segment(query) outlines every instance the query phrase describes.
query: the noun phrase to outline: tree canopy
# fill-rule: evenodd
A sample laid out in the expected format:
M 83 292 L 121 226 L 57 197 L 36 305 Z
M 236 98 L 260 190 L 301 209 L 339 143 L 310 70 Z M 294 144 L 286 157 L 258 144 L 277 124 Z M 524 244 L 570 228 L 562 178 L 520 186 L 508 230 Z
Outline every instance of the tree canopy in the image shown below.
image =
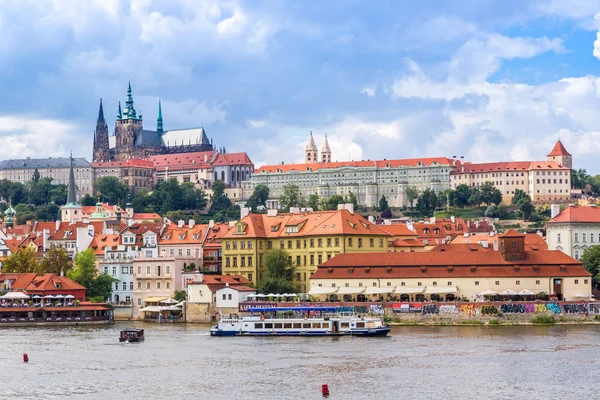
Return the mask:
M 38 274 L 51 273 L 58 275 L 64 274 L 66 275 L 69 271 L 73 269 L 73 263 L 70 257 L 64 248 L 60 247 L 51 247 L 46 253 L 39 264 L 38 270 L 36 271 Z
M 280 197 L 279 200 L 280 207 L 287 210 L 291 207 L 302 207 L 305 203 L 298 186 L 293 184 L 288 184 L 283 187 L 283 192 Z
M 253 193 L 246 202 L 246 207 L 250 208 L 252 211 L 256 211 L 259 206 L 266 207 L 266 202 L 268 198 L 270 193 L 269 188 L 263 184 L 259 184 L 255 186 Z
M 261 282 L 259 290 L 262 294 L 276 293 L 274 294 L 292 293 L 296 290 L 293 283 L 295 269 L 290 259 L 289 255 L 285 249 L 271 249 L 266 253 L 265 258 L 266 272 Z
M 7 273 L 31 273 L 36 272 L 38 265 L 36 253 L 33 248 L 28 246 L 23 249 L 21 249 L 16 253 L 11 255 L 3 262 L 2 267 L 2 272 Z
M 600 246 L 591 246 L 585 250 L 581 258 L 585 268 L 592 276 L 593 283 L 596 289 L 600 284 Z
M 112 282 L 115 280 L 110 276 L 106 274 L 102 274 L 98 275 L 96 271 L 95 258 L 93 250 L 91 248 L 76 255 L 75 260 L 75 268 L 67 272 L 67 276 L 87 289 L 86 297 L 93 301 L 104 301 L 109 298 L 112 292 Z
M 214 212 L 231 209 L 232 205 L 230 200 L 225 194 L 225 183 L 220 180 L 215 180 L 212 185 L 213 194 L 211 198 L 211 204 L 210 211 Z

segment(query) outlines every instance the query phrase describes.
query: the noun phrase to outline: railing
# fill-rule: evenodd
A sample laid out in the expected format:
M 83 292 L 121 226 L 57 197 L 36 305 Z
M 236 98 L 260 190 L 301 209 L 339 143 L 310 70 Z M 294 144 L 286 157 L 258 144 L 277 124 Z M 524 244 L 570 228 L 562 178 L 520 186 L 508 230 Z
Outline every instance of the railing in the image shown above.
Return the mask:
M 74 322 L 107 321 L 111 319 L 107 316 L 96 316 L 92 317 L 58 317 L 36 318 L 19 318 L 15 317 L 5 318 L 0 318 L 0 323 L 29 323 L 58 322 Z

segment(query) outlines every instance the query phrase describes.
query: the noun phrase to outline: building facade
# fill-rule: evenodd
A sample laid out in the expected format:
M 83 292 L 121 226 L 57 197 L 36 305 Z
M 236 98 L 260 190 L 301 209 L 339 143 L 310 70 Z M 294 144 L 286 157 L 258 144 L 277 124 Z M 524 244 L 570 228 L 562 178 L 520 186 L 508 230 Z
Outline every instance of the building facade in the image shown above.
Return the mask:
M 118 178 L 129 190 L 135 194 L 143 190 L 151 191 L 155 183 L 155 171 L 153 161 L 131 158 L 123 161 L 115 161 L 93 162 L 94 172 L 94 181 L 100 178 L 110 176 Z
M 280 214 L 275 210 L 269 210 L 269 214 L 250 214 L 245 216 L 226 234 L 222 237 L 223 255 L 222 274 L 242 276 L 252 282 L 256 287 L 260 285 L 266 271 L 265 256 L 270 249 L 285 249 L 289 256 L 289 261 L 294 267 L 294 283 L 298 292 L 304 292 L 308 289 L 310 276 L 315 272 L 318 265 L 340 253 L 380 252 L 388 250 L 388 234 L 353 211 L 351 203 L 336 211 L 302 212 L 298 209 L 293 209 L 291 213 Z
M 454 190 L 458 185 L 465 184 L 471 187 L 478 187 L 489 181 L 502 192 L 503 203 L 510 204 L 516 190 L 520 189 L 530 196 L 532 201 L 541 203 L 558 202 L 568 202 L 570 198 L 571 188 L 570 174 L 572 163 L 572 155 L 568 153 L 560 140 L 559 140 L 547 157 L 546 161 L 503 162 L 489 163 L 463 163 L 450 174 L 451 186 Z
M 334 295 L 347 298 L 395 298 L 403 301 L 428 299 L 432 300 L 462 298 L 473 299 L 486 290 L 499 294 L 507 290 L 518 292 L 524 289 L 537 293 L 544 292 L 561 300 L 579 300 L 591 297 L 591 275 L 586 271 L 581 262 L 555 250 L 528 250 L 524 243 L 524 235 L 510 229 L 500 237 L 495 247 L 483 246 L 479 244 L 441 245 L 429 252 L 407 252 L 364 254 L 342 254 L 321 264 L 311 280 L 311 290 L 309 294 L 321 297 Z
M 213 150 L 213 143 L 208 138 L 203 128 L 193 128 L 174 130 L 164 130 L 163 126 L 162 107 L 159 99 L 158 106 L 158 115 L 156 125 L 156 130 L 148 130 L 143 128 L 143 115 L 135 110 L 131 87 L 129 82 L 125 104 L 125 109 L 122 111 L 120 101 L 118 108 L 115 124 L 114 136 L 109 136 L 108 127 L 104 115 L 103 107 L 101 99 L 94 137 L 93 160 L 98 162 L 113 161 L 122 161 L 132 158 L 146 158 L 152 155 L 160 154 L 193 152 Z
M 41 178 L 51 178 L 53 184 L 69 185 L 69 178 L 71 162 L 71 158 L 65 157 L 63 158 L 55 158 L 33 159 L 29 158 L 8 160 L 0 161 L 0 180 L 4 179 L 25 184 L 32 180 L 35 172 L 37 170 Z M 94 174 L 93 167 L 85 158 L 72 158 L 76 198 L 81 199 L 85 194 L 92 195 L 93 191 Z
M 553 213 L 552 217 L 546 224 L 546 233 L 548 248 L 552 250 L 558 250 L 576 259 L 580 259 L 585 251 L 589 247 L 600 245 L 600 208 L 593 206 L 579 206 L 571 205 L 559 212 L 553 204 Z

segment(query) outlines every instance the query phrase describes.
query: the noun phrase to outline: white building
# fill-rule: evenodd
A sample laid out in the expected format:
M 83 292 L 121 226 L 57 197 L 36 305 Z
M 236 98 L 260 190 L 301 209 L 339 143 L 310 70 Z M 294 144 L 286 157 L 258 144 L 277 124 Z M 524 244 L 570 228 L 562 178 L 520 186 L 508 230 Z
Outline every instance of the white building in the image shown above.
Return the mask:
M 240 302 L 245 302 L 249 301 L 250 295 L 256 295 L 256 289 L 251 287 L 243 286 L 230 286 L 228 285 L 225 287 L 217 290 L 215 294 L 216 300 L 216 308 L 238 308 Z
M 600 208 L 593 206 L 588 207 L 571 205 L 559 213 L 558 205 L 552 205 L 552 218 L 546 223 L 548 250 L 559 250 L 576 259 L 580 259 L 587 248 L 600 244 Z

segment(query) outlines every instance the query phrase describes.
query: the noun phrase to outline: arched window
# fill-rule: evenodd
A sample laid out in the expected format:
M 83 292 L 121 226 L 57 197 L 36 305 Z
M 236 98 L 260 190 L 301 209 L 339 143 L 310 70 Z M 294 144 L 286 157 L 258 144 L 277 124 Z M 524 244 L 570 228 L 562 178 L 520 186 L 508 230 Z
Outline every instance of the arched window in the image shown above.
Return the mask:
M 240 181 L 240 172 L 241 171 L 237 170 L 237 181 Z
M 221 173 L 221 179 L 224 183 L 225 179 L 225 173 L 223 170 Z
M 214 179 L 215 181 L 218 180 L 218 175 L 216 171 L 214 173 Z

